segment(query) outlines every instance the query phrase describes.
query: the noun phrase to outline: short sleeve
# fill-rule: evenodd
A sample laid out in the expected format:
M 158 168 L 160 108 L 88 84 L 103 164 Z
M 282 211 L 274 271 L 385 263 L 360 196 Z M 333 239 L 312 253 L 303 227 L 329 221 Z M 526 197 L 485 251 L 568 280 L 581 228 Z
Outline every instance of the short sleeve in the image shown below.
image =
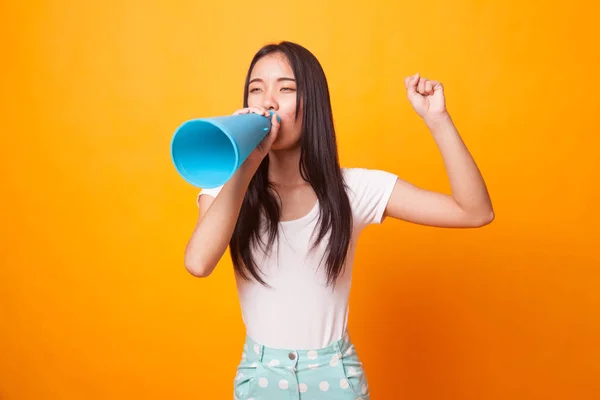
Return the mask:
M 364 226 L 371 224 L 378 224 L 382 223 L 384 213 L 398 177 L 394 174 L 386 171 L 372 169 L 356 168 L 344 169 L 344 174 L 349 193 L 349 197 L 354 216 Z
M 196 202 L 198 206 L 200 195 L 205 194 L 206 194 L 213 197 L 214 198 L 216 198 L 218 194 L 221 190 L 223 186 L 220 186 L 215 188 L 209 189 L 202 189 L 200 193 L 198 195 L 196 199 Z

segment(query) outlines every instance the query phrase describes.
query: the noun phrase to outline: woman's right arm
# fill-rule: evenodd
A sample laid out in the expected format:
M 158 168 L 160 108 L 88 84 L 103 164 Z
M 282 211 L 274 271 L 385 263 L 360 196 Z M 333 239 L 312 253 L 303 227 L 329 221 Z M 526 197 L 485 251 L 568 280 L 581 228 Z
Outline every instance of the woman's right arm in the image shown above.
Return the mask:
M 210 275 L 225 252 L 230 242 L 248 186 L 251 180 L 263 159 L 267 155 L 272 143 L 276 138 L 279 127 L 274 115 L 272 119 L 272 128 L 261 144 L 253 151 L 228 182 L 225 183 L 218 195 L 214 198 L 208 195 L 200 195 L 198 200 L 199 214 L 195 228 L 186 246 L 184 261 L 186 270 L 195 277 L 206 277 Z M 249 111 L 263 114 L 265 110 L 255 109 L 249 109 Z M 247 109 L 235 111 L 243 114 Z
M 200 195 L 198 200 L 199 210 L 198 221 L 185 250 L 185 267 L 189 273 L 197 277 L 206 277 L 210 275 L 225 252 L 229 243 L 238 218 L 242 203 L 249 183 L 254 173 L 251 168 L 240 168 L 234 175 L 223 187 L 215 199 L 209 195 Z

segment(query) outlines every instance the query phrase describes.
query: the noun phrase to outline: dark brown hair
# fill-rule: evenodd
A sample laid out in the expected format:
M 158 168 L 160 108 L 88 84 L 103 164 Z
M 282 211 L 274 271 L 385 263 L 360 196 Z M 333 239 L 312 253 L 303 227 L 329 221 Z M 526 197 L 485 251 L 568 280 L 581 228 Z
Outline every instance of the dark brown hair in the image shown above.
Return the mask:
M 296 117 L 303 104 L 302 134 L 300 139 L 301 153 L 299 168 L 301 175 L 312 187 L 318 199 L 320 208 L 318 235 L 314 238 L 313 247 L 330 233 L 324 258 L 326 263 L 327 281 L 328 285 L 333 284 L 342 271 L 345 263 L 352 232 L 352 216 L 350 204 L 339 162 L 329 91 L 325 74 L 319 62 L 313 54 L 305 48 L 297 44 L 285 41 L 278 44 L 269 44 L 260 49 L 252 59 L 247 74 L 244 92 L 244 107 L 248 107 L 248 90 L 250 75 L 256 63 L 263 57 L 276 53 L 285 55 L 293 71 L 297 87 Z M 249 184 L 230 243 L 230 249 L 235 271 L 246 280 L 252 277 L 265 286 L 266 284 L 259 274 L 259 270 L 251 250 L 256 247 L 266 251 L 271 248 L 277 236 L 280 216 L 280 208 L 276 191 L 268 179 L 269 157 L 266 156 Z M 266 243 L 259 232 L 268 232 Z

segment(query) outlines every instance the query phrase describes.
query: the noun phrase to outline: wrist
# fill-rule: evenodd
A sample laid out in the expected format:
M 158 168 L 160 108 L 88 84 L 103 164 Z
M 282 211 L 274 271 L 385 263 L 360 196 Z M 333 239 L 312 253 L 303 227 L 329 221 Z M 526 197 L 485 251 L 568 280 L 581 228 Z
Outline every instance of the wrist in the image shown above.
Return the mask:
M 429 128 L 433 129 L 453 124 L 452 119 L 448 112 L 438 114 L 431 116 L 425 116 L 424 121 Z
M 251 180 L 260 166 L 262 160 L 257 160 L 249 158 L 242 163 L 234 175 L 234 176 L 238 181 L 244 183 L 248 185 Z
M 454 124 L 449 114 L 447 113 L 429 117 L 424 119 L 425 122 L 429 130 L 433 136 L 437 136 L 439 134 L 450 131 L 454 129 Z

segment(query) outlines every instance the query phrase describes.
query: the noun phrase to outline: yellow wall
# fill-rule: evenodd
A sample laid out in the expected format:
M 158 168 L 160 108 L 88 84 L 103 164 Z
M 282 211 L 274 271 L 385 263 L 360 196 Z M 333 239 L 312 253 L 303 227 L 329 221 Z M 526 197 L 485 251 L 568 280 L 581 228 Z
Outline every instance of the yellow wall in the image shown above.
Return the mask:
M 2 172 L 0 303 L 0 399 L 229 399 L 244 334 L 228 256 L 208 280 L 194 279 L 183 268 L 183 249 L 196 221 L 195 190 L 175 173 L 167 149 L 173 130 L 187 118 L 228 114 L 240 106 L 245 72 L 253 53 L 266 42 L 287 39 L 306 45 L 321 61 L 329 78 L 343 165 L 387 169 L 418 185 L 437 190 L 448 190 L 441 160 L 432 139 L 406 100 L 403 77 L 415 73 L 444 82 L 450 111 L 487 180 L 498 218 L 492 225 L 480 230 L 440 230 L 393 221 L 367 230 L 361 240 L 351 301 L 351 330 L 368 373 L 374 399 L 591 399 L 600 397 L 600 265 L 598 223 L 599 188 L 598 67 L 592 60 L 599 21 L 590 3 L 576 0 L 560 4 L 533 6 L 524 1 L 416 2 L 303 2 L 107 1 L 91 3 L 65 0 L 2 3 L 2 133 L 0 165 Z

